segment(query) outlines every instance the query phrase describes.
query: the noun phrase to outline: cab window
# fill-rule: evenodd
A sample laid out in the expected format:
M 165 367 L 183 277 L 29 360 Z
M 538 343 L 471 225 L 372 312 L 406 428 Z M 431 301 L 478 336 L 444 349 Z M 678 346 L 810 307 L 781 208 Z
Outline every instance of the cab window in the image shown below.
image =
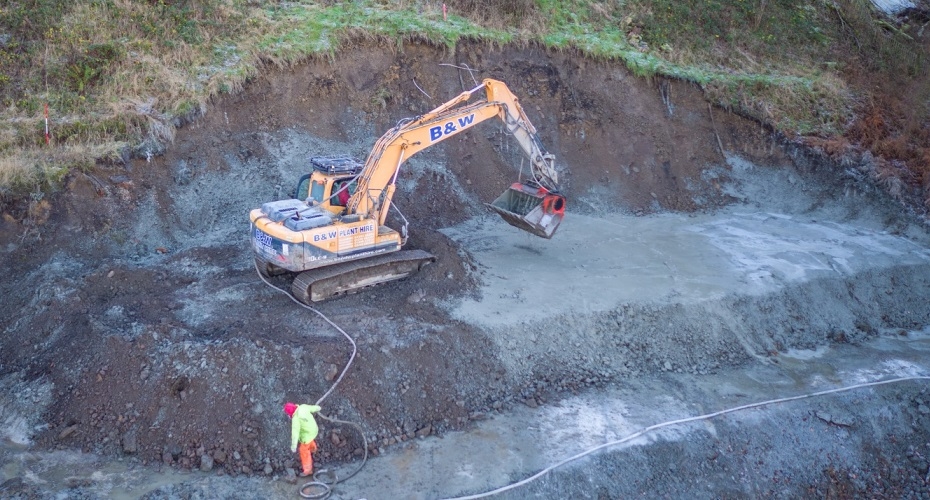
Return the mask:
M 304 200 L 309 196 L 310 175 L 308 174 L 301 177 L 296 188 L 294 197 L 295 199 Z
M 313 200 L 322 204 L 323 200 L 325 191 L 325 183 L 321 182 L 315 182 L 315 181 L 311 183 L 310 190 L 310 196 Z
M 351 178 L 337 180 L 333 184 L 332 191 L 333 195 L 331 197 L 330 203 L 333 205 L 342 206 L 346 206 L 349 198 L 354 194 L 357 188 L 357 181 Z M 344 189 L 347 183 L 350 183 L 348 188 Z

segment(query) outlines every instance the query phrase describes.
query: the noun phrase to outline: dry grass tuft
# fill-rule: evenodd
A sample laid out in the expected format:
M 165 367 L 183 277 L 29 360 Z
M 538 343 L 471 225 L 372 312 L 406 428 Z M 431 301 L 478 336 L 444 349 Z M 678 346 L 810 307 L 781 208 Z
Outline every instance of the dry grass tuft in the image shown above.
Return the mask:
M 151 97 L 144 101 L 140 101 L 135 99 L 128 99 L 122 102 L 120 107 L 122 112 L 127 112 L 135 116 L 144 119 L 146 124 L 146 128 L 152 138 L 160 142 L 167 143 L 173 142 L 175 135 L 175 128 L 171 121 L 171 116 L 158 111 L 157 105 L 157 98 Z
M 446 3 L 453 13 L 465 16 L 479 24 L 494 29 L 515 28 L 529 30 L 537 29 L 545 25 L 545 22 L 535 0 L 450 0 Z
M 128 145 L 120 142 L 108 142 L 106 143 L 85 143 L 60 146 L 54 149 L 54 154 L 50 154 L 48 149 L 35 148 L 18 150 L 12 154 L 0 157 L 0 185 L 34 191 L 37 187 L 57 185 L 71 169 L 91 169 L 97 161 L 108 159 L 116 159 L 120 157 L 120 152 Z

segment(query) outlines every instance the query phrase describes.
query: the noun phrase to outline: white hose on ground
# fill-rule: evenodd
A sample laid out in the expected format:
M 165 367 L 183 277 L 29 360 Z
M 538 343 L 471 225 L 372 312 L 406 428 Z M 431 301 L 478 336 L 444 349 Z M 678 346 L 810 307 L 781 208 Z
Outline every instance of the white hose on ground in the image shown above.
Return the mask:
M 651 431 L 665 427 L 710 419 L 722 415 L 748 409 L 769 405 L 853 390 L 861 388 L 914 380 L 930 380 L 930 376 L 911 376 L 880 381 L 865 383 L 795 396 L 748 404 L 703 415 L 665 422 L 644 428 L 621 439 L 605 443 L 589 449 L 546 468 L 535 474 L 523 480 L 488 492 L 473 495 L 444 499 L 448 500 L 470 500 L 484 498 L 511 490 L 529 483 L 541 477 L 556 468 L 602 449 L 629 441 L 645 434 Z
M 357 429 L 363 440 L 363 461 L 355 471 L 343 478 L 337 478 L 333 472 L 333 482 L 326 483 L 317 479 L 317 475 L 329 471 L 323 470 L 317 472 L 314 476 L 314 481 L 306 483 L 298 490 L 303 498 L 323 499 L 331 494 L 331 486 L 349 479 L 358 473 L 366 465 L 368 453 L 368 444 L 363 429 L 358 424 L 329 417 L 318 411 L 318 416 L 333 423 L 351 425 Z M 254 264 L 256 272 L 262 281 L 270 287 L 284 294 L 298 305 L 313 312 L 346 337 L 352 346 L 352 353 L 342 372 L 329 389 L 314 403 L 319 406 L 335 389 L 342 380 L 353 362 L 357 353 L 357 345 L 353 338 L 341 328 L 318 310 L 297 300 L 292 294 L 268 281 L 259 270 L 257 260 Z M 324 490 L 317 494 L 305 494 L 303 490 L 309 486 Z

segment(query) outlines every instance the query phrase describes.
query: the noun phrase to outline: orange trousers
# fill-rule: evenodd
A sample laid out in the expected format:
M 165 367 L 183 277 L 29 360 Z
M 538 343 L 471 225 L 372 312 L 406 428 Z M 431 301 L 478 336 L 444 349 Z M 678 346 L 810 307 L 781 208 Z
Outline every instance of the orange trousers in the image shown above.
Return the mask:
M 313 462 L 312 453 L 317 451 L 317 447 L 314 440 L 308 443 L 298 443 L 298 450 L 301 462 L 302 470 L 304 475 L 308 475 L 312 474 L 313 468 Z

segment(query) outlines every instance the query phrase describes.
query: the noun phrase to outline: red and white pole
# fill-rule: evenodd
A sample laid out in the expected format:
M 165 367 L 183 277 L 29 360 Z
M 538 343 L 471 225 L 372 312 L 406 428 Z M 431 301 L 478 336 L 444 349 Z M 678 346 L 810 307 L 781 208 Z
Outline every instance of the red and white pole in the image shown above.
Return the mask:
M 447 8 L 445 3 L 442 5 L 444 21 L 448 20 L 447 19 Z
M 48 145 L 50 141 L 49 129 L 48 118 L 49 112 L 48 107 L 48 103 L 45 103 L 44 109 L 45 123 L 45 139 L 46 145 Z

